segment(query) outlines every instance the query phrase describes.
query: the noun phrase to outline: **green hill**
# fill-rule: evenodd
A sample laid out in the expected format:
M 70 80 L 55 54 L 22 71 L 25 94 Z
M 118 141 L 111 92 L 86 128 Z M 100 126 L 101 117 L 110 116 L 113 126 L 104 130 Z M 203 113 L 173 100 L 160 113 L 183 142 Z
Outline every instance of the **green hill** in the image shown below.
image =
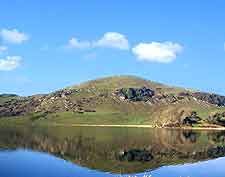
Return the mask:
M 27 97 L 21 97 L 14 95 L 0 95 L 0 122 L 15 122 L 19 123 L 30 122 L 38 124 L 64 124 L 69 125 L 76 124 L 121 125 L 145 125 L 161 127 L 184 127 L 188 126 L 207 127 L 220 127 L 225 125 L 225 115 L 224 111 L 225 101 L 225 97 L 220 95 L 194 91 L 189 90 L 182 88 L 169 86 L 137 77 L 129 76 L 115 76 L 89 81 L 48 94 L 42 95 L 35 95 Z

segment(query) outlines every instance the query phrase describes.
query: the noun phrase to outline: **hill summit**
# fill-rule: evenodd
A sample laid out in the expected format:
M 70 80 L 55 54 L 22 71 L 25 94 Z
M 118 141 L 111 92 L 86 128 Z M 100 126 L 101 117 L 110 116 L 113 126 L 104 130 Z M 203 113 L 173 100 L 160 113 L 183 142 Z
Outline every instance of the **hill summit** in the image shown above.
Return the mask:
M 35 122 L 57 122 L 70 124 L 74 123 L 79 124 L 130 124 L 149 125 L 163 127 L 200 126 L 211 126 L 209 127 L 225 126 L 225 115 L 224 111 L 225 101 L 225 97 L 220 95 L 202 92 L 193 91 L 178 87 L 174 87 L 132 76 L 113 76 L 89 81 L 47 94 L 22 97 L 16 95 L 8 94 L 0 95 L 0 118 L 9 119 L 17 118 L 29 120 Z

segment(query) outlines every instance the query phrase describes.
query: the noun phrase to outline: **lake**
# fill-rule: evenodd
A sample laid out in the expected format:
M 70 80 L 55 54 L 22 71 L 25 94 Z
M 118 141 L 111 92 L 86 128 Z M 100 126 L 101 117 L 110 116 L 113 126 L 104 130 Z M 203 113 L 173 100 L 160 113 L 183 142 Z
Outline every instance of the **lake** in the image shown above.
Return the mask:
M 225 177 L 225 131 L 199 131 L 139 128 L 137 128 L 72 127 L 24 127 L 20 126 L 14 127 L 0 127 L 0 177 L 118 177 L 122 176 L 159 177 Z

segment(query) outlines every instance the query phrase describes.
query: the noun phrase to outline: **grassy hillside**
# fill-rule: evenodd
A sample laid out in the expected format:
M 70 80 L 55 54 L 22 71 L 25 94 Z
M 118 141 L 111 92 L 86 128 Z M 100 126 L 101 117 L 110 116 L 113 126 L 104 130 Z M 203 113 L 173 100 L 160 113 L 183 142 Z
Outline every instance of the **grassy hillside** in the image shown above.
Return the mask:
M 175 93 L 180 92 L 185 90 L 185 89 L 177 87 L 168 86 L 161 83 L 150 81 L 139 77 L 133 76 L 115 76 L 111 77 L 101 78 L 100 79 L 88 81 L 79 85 L 76 85 L 68 88 L 72 89 L 76 88 L 81 89 L 91 89 L 101 91 L 114 91 L 115 89 L 126 88 L 138 88 L 141 86 L 143 86 L 148 87 L 163 93 Z
M 14 94 L 0 94 L 0 104 L 2 104 L 8 101 L 12 101 L 10 100 L 14 99 L 18 98 L 18 96 Z
M 0 112 L 1 122 L 14 122 L 21 123 L 26 122 L 40 124 L 64 124 L 68 125 L 75 124 L 119 124 L 134 125 L 171 126 L 218 126 L 225 125 L 225 114 L 216 114 L 225 112 L 225 97 L 219 95 L 200 92 L 196 92 L 177 87 L 168 86 L 163 84 L 146 80 L 138 77 L 126 76 L 115 76 L 89 81 L 48 94 L 44 95 L 36 95 L 28 97 L 20 97 L 13 95 L 8 95 L 0 96 Z M 184 121 L 188 125 L 183 125 Z M 208 120 L 211 115 L 212 119 Z

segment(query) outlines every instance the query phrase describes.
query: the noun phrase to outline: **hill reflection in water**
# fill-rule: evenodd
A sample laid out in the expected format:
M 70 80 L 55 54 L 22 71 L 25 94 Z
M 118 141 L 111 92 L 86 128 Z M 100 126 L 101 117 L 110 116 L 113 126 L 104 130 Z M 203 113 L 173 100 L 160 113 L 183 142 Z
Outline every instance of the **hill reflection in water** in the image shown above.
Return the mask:
M 0 130 L 0 148 L 8 150 L 19 149 L 27 149 L 42 152 L 46 152 L 63 159 L 86 168 L 112 173 L 120 173 L 124 174 L 133 173 L 139 173 L 156 169 L 163 166 L 198 162 L 225 156 L 225 133 L 222 131 L 197 131 L 179 130 L 157 129 L 125 128 L 105 128 L 83 127 L 25 127 L 8 127 L 2 128 Z M 149 155 L 151 155 L 151 158 L 143 158 Z

